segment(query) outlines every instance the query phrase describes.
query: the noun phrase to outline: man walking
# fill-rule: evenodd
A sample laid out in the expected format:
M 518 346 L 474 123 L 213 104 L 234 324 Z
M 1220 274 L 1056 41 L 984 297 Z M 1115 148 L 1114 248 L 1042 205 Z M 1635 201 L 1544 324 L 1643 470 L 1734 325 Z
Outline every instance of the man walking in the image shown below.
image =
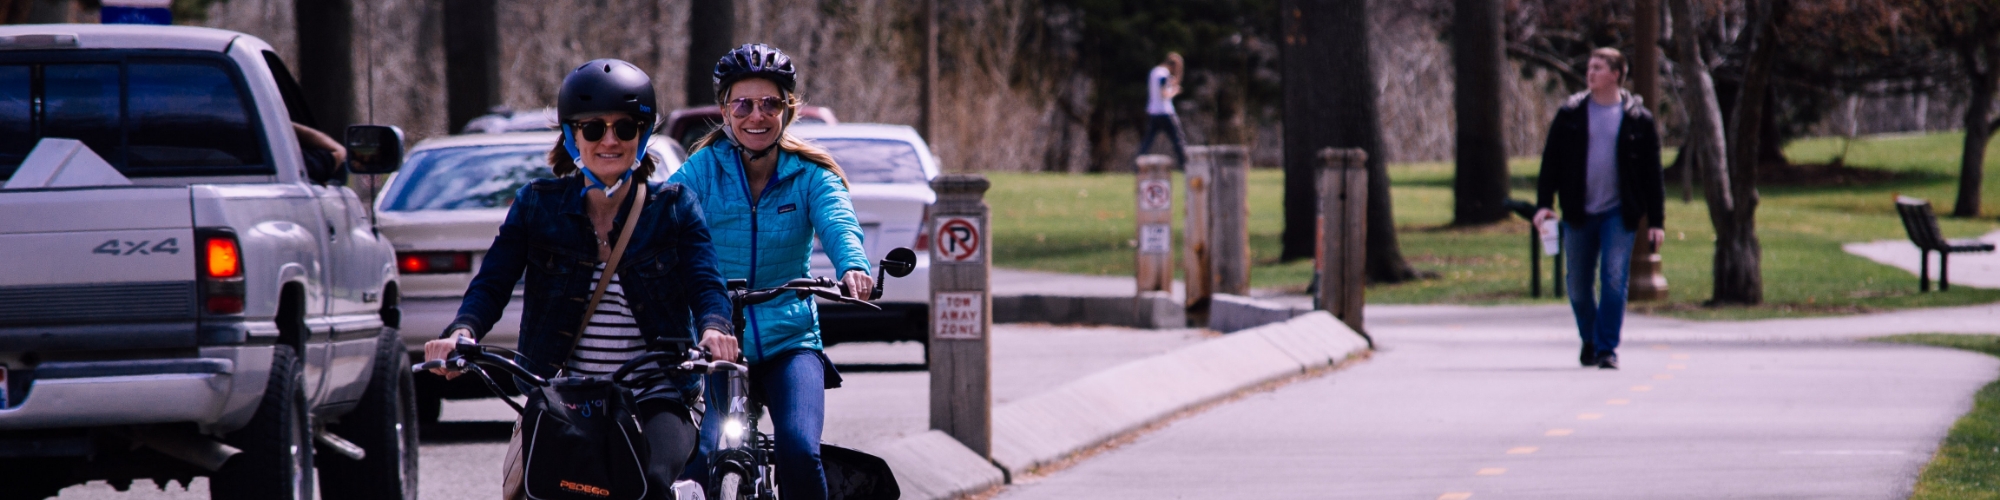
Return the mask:
M 1659 139 L 1652 114 L 1643 106 L 1641 100 L 1620 87 L 1630 67 L 1617 49 L 1602 48 L 1592 51 L 1586 76 L 1588 90 L 1570 97 L 1558 111 L 1548 133 L 1538 185 L 1536 227 L 1557 216 L 1551 209 L 1554 199 L 1560 197 L 1564 253 L 1568 256 L 1570 301 L 1582 341 L 1579 363 L 1604 369 L 1617 369 L 1616 349 L 1619 345 L 1635 234 L 1642 220 L 1648 223 L 1646 239 L 1656 249 L 1663 241 L 1663 189 Z M 1599 277 L 1601 296 L 1593 294 L 1592 275 Z

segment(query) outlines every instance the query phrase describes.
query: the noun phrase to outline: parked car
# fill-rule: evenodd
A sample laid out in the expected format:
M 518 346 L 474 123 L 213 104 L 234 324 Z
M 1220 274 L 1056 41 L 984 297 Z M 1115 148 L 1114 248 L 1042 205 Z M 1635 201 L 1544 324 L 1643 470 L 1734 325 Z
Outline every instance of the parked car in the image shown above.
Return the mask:
M 910 276 L 886 279 L 884 296 L 876 302 L 883 310 L 877 311 L 823 301 L 819 303 L 823 341 L 827 345 L 857 341 L 928 341 L 930 311 L 928 233 L 929 208 L 937 199 L 929 183 L 940 171 L 937 161 L 924 139 L 910 126 L 873 124 L 794 125 L 787 132 L 828 149 L 842 168 L 849 181 L 850 192 L 863 232 L 863 243 L 869 262 L 879 262 L 891 249 L 907 246 L 917 250 L 917 264 Z M 810 269 L 813 276 L 834 276 L 830 261 L 816 241 Z
M 722 120 L 721 110 L 718 106 L 710 105 L 682 109 L 672 112 L 660 125 L 655 133 L 673 138 L 682 149 L 692 148 L 693 143 L 719 126 Z M 840 123 L 831 109 L 819 106 L 801 106 L 796 124 L 804 125 L 832 125 Z
M 307 161 L 295 124 L 315 125 L 297 84 L 270 44 L 243 33 L 195 27 L 82 24 L 0 26 L 0 214 L 0 356 L 0 498 L 45 498 L 72 484 L 103 479 L 121 490 L 147 478 L 161 487 L 205 475 L 212 499 L 322 498 L 331 499 L 416 498 L 418 444 L 410 375 L 398 338 L 398 280 L 389 243 L 376 234 L 361 200 L 332 173 L 332 161 Z M 387 126 L 352 126 L 344 141 L 354 173 L 387 173 L 401 162 L 402 132 Z

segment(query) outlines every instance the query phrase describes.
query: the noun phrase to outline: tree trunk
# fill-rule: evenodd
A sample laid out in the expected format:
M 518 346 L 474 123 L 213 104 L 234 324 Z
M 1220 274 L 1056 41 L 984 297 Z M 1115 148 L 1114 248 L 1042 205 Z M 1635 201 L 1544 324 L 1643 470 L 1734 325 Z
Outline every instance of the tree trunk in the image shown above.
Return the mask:
M 1338 148 L 1362 148 L 1368 153 L 1367 248 L 1366 265 L 1369 282 L 1395 283 L 1413 280 L 1418 276 L 1401 254 L 1397 236 L 1379 116 L 1378 99 L 1371 50 L 1372 39 L 1368 0 L 1337 0 L 1320 2 L 1318 17 L 1308 13 L 1307 20 L 1325 28 L 1311 43 L 1311 49 L 1326 56 L 1323 64 L 1314 66 L 1315 82 L 1324 82 L 1318 91 L 1325 92 L 1320 109 L 1330 113 L 1332 119 L 1324 121 L 1327 141 L 1319 143 Z
M 295 30 L 298 43 L 298 80 L 311 116 L 320 123 L 308 125 L 337 138 L 344 136 L 346 126 L 355 122 L 356 94 L 353 62 L 353 3 L 349 0 L 294 0 Z
M 447 131 L 455 131 L 474 118 L 488 113 L 491 107 L 500 103 L 499 78 L 499 44 L 497 32 L 497 8 L 493 2 L 486 0 L 446 0 L 443 4 L 446 94 L 448 116 Z
M 1971 98 L 1963 119 L 1965 133 L 1962 152 L 1959 188 L 1952 215 L 1959 217 L 1976 217 L 1980 214 L 1983 177 L 1983 166 L 1992 126 L 1989 120 L 1996 93 L 1996 87 L 2000 87 L 2000 42 L 1976 42 L 1961 46 L 1958 55 L 1963 69 L 1970 78 Z
M 733 27 L 735 23 L 734 0 L 701 0 L 691 2 L 689 20 L 689 43 L 684 75 L 685 104 L 690 107 L 716 104 L 716 90 L 713 81 L 715 64 L 736 45 Z
M 1503 205 L 1508 196 L 1508 174 L 1503 133 L 1501 84 L 1503 71 L 1502 10 L 1499 0 L 1455 0 L 1452 49 L 1455 77 L 1454 105 L 1457 118 L 1455 168 L 1453 185 L 1454 197 L 1453 226 L 1481 225 L 1503 220 L 1510 214 Z
M 1315 258 L 1318 204 L 1317 187 L 1317 149 L 1325 143 L 1316 140 L 1315 129 L 1326 113 L 1319 113 L 1312 71 L 1326 54 L 1315 52 L 1308 42 L 1322 34 L 1324 26 L 1306 23 L 1305 12 L 1309 3 L 1315 12 L 1315 19 L 1320 18 L 1317 11 L 1326 9 L 1306 0 L 1286 0 L 1280 3 L 1281 21 L 1280 66 L 1283 101 L 1289 105 L 1279 106 L 1282 122 L 1282 168 L 1284 173 L 1282 250 L 1280 261 Z
M 1633 17 L 1634 43 L 1630 57 L 1631 67 L 1630 76 L 1635 92 L 1642 98 L 1647 109 L 1657 115 L 1661 98 L 1659 87 L 1660 68 L 1659 61 L 1659 40 L 1661 25 L 1659 0 L 1633 0 Z
M 1780 0 L 1751 0 L 1749 22 L 1745 27 L 1750 49 L 1744 68 L 1743 81 L 1731 119 L 1732 128 L 1726 150 L 1728 155 L 1731 198 L 1734 203 L 1723 224 L 1717 224 L 1717 246 L 1715 254 L 1713 304 L 1758 304 L 1762 302 L 1761 249 L 1756 235 L 1754 214 L 1759 201 L 1755 183 L 1764 123 L 1764 113 L 1768 113 L 1770 76 L 1776 45 L 1769 35 Z

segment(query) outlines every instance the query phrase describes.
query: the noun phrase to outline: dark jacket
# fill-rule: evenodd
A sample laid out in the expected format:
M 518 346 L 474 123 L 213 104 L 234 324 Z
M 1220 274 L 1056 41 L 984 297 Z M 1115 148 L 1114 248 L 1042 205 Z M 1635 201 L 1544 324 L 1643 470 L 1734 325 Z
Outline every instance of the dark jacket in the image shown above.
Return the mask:
M 581 176 L 572 175 L 560 178 L 537 180 L 520 189 L 504 223 L 468 289 L 458 315 L 445 332 L 464 326 L 482 338 L 499 318 L 524 270 L 526 275 L 518 350 L 530 360 L 523 365 L 538 376 L 551 376 L 566 362 L 593 285 L 593 268 L 598 264 L 596 238 L 585 210 Z M 696 343 L 697 327 L 731 332 L 730 308 L 702 212 L 694 193 L 672 183 L 648 184 L 649 193 L 620 264 L 619 277 L 624 293 L 650 351 L 684 352 Z M 618 217 L 622 226 L 626 210 L 620 209 Z
M 1663 188 L 1660 143 L 1653 115 L 1643 106 L 1640 98 L 1621 91 L 1624 116 L 1616 139 L 1619 202 L 1626 229 L 1637 231 L 1640 218 L 1645 217 L 1651 228 L 1663 228 Z M 1590 141 L 1587 106 L 1589 95 L 1588 91 L 1571 96 L 1557 112 L 1548 133 L 1538 181 L 1537 208 L 1548 208 L 1560 197 L 1562 219 L 1572 224 L 1583 224 L 1586 220 L 1585 199 L 1588 149 Z

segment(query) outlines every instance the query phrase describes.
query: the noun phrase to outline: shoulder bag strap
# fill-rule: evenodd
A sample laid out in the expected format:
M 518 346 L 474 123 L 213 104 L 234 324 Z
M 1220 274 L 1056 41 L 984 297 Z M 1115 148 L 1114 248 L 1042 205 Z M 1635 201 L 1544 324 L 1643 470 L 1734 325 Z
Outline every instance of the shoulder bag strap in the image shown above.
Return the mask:
M 593 293 L 586 306 L 580 325 L 574 332 L 572 346 L 561 362 L 565 366 L 573 355 L 592 317 L 618 267 L 630 240 L 629 236 L 636 225 L 647 196 L 648 184 L 639 181 L 632 187 L 637 191 L 624 223 L 614 236 L 617 242 Z

